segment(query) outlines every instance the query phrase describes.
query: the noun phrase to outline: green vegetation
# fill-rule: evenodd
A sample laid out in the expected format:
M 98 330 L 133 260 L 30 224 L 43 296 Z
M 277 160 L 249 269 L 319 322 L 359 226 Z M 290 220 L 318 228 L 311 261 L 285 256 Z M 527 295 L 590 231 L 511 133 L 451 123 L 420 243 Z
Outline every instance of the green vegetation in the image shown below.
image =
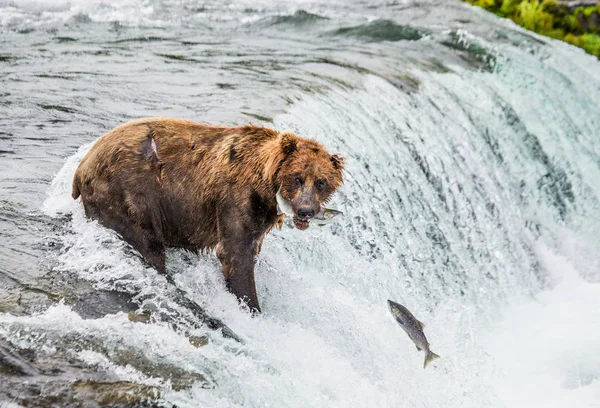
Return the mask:
M 600 3 L 595 5 L 587 5 L 582 2 L 583 6 L 574 8 L 570 5 L 551 0 L 465 0 L 471 4 L 481 7 L 502 17 L 508 17 L 518 24 L 525 28 L 547 36 L 571 43 L 600 58 Z

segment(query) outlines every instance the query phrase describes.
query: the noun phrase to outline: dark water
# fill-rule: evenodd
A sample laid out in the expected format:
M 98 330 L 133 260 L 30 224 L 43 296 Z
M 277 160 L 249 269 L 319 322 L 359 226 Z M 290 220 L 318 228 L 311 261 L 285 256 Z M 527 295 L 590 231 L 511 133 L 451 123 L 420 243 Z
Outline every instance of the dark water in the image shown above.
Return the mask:
M 560 406 L 563 401 L 589 407 L 600 397 L 600 246 L 600 146 L 598 139 L 600 96 L 600 63 L 574 47 L 539 37 L 459 2 L 222 2 L 129 0 L 124 2 L 0 0 L 0 406 L 8 406 L 283 406 Z M 268 237 L 257 265 L 258 288 L 264 315 L 252 319 L 225 290 L 214 255 L 169 254 L 169 267 L 177 288 L 145 265 L 116 235 L 84 219 L 80 205 L 69 197 L 72 173 L 92 142 L 119 123 L 145 116 L 171 116 L 229 125 L 254 123 L 313 137 L 349 158 L 345 184 L 333 204 L 347 214 L 340 224 L 303 233 L 287 228 Z M 421 357 L 388 315 L 385 300 L 390 298 L 404 303 L 427 323 L 427 335 L 442 359 L 424 373 Z M 587 330 L 578 340 L 567 334 Z

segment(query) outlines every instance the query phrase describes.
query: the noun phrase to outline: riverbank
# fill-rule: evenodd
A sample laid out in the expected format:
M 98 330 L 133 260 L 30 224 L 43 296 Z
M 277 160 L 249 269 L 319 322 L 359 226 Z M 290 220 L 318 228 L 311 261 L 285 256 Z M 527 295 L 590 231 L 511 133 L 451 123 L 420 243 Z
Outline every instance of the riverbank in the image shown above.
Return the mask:
M 509 18 L 521 26 L 534 32 L 570 43 L 584 49 L 587 52 L 600 58 L 600 1 L 584 1 L 558 2 L 554 0 L 465 0 L 471 4 L 481 7 L 499 16 Z

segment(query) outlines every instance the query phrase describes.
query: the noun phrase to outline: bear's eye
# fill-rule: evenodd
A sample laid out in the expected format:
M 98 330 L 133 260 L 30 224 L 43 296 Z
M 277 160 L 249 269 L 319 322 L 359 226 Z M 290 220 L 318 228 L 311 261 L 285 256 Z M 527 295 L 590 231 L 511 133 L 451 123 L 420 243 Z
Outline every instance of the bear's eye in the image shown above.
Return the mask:
M 322 190 L 324 189 L 326 184 L 324 180 L 318 180 L 316 183 L 316 185 L 317 189 L 321 191 Z
M 302 180 L 298 177 L 294 179 L 294 185 L 297 189 L 298 188 L 302 185 Z

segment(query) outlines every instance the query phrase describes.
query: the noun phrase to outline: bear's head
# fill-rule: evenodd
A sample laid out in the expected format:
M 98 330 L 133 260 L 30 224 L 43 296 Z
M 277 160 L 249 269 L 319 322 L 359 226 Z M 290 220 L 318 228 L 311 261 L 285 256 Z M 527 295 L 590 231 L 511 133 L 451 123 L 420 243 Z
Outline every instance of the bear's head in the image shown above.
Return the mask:
M 291 133 L 283 133 L 281 137 L 281 147 L 285 158 L 282 163 L 277 176 L 278 193 L 293 213 L 293 220 L 295 227 L 301 230 L 307 229 L 311 218 L 320 212 L 331 196 L 341 185 L 343 181 L 344 158 L 336 154 L 330 155 L 321 144 L 313 140 L 301 138 Z

